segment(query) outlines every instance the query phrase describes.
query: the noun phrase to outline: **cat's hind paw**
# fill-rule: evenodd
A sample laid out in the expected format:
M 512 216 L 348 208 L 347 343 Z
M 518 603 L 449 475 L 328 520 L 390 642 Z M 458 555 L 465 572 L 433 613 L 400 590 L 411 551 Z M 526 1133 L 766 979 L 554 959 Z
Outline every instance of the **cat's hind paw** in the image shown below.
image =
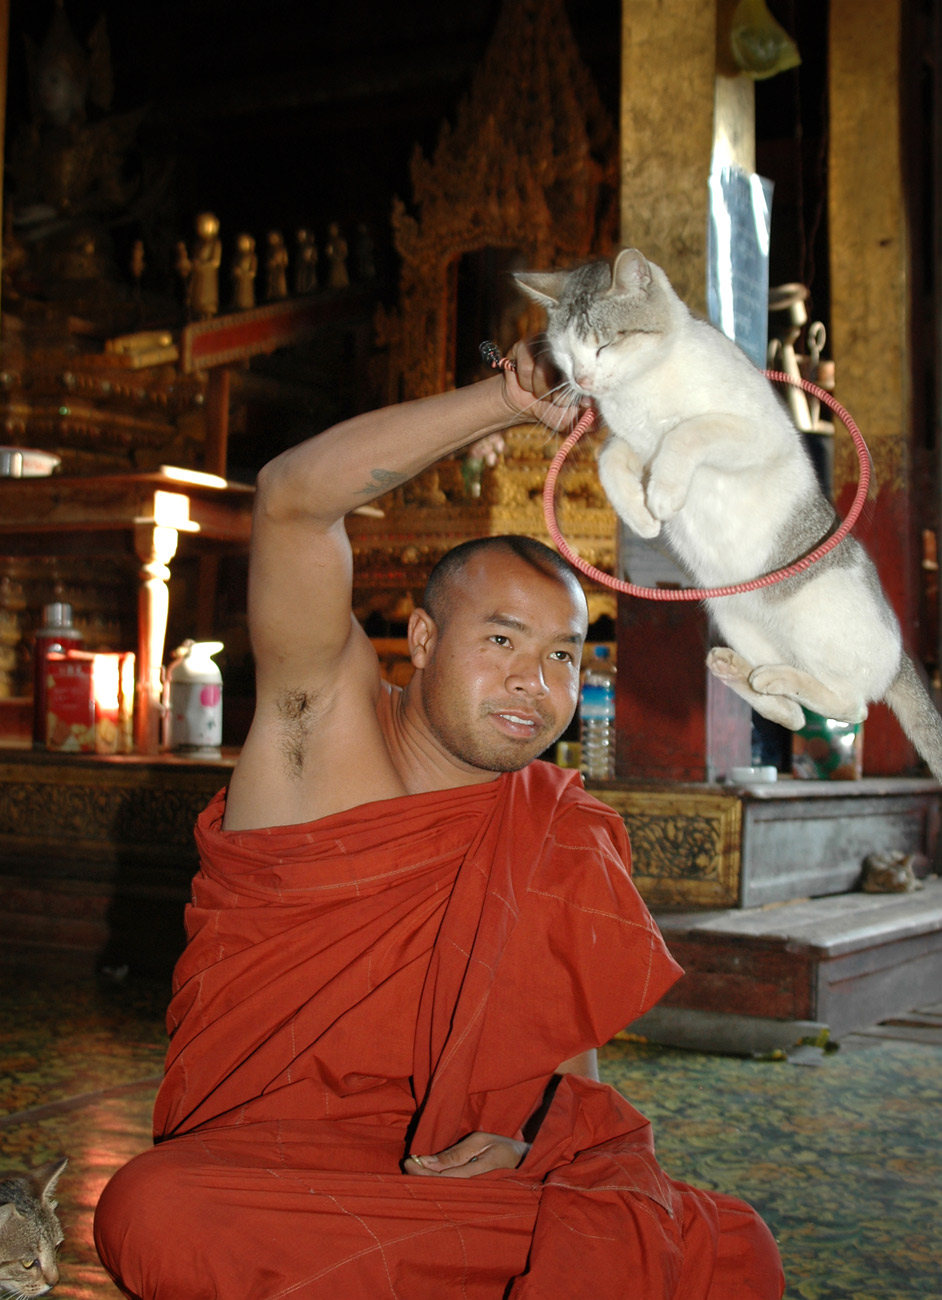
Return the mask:
M 798 730 L 805 724 L 804 712 L 795 701 L 780 694 L 765 694 L 756 686 L 757 682 L 771 684 L 771 678 L 764 677 L 765 669 L 754 669 L 750 663 L 729 647 L 716 647 L 709 652 L 706 661 L 708 669 L 761 715 L 774 722 L 791 730 Z
M 728 684 L 735 682 L 748 683 L 749 677 L 752 671 L 752 666 L 744 658 L 728 647 L 715 647 L 708 654 L 706 660 L 706 666 L 713 675 Z

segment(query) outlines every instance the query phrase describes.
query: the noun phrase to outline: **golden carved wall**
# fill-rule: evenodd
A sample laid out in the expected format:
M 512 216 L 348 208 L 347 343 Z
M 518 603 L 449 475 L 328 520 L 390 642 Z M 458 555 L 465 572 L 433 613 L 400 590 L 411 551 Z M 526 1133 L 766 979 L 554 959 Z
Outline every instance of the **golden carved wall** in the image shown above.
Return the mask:
M 364 621 L 374 612 L 393 622 L 404 621 L 414 604 L 420 601 L 429 569 L 452 547 L 469 538 L 507 533 L 525 534 L 551 544 L 543 516 L 542 495 L 547 469 L 558 442 L 539 426 L 523 425 L 504 432 L 505 450 L 494 465 L 480 470 L 480 495 L 470 495 L 465 463 L 454 457 L 441 462 L 377 502 L 383 515 L 349 515 L 346 526 L 356 561 L 355 612 Z M 594 462 L 600 437 L 589 433 L 582 440 L 561 475 L 557 501 L 557 521 L 568 541 L 588 562 L 605 571 L 615 571 L 615 517 L 600 486 Z M 616 595 L 584 580 L 591 620 L 615 617 Z
M 475 379 L 486 374 L 477 357 L 478 340 L 460 340 L 462 273 L 471 278 L 463 287 L 469 301 L 487 292 L 473 277 L 507 280 L 503 265 L 548 269 L 611 253 L 617 236 L 618 172 L 617 133 L 579 56 L 562 0 L 506 0 L 484 59 L 453 126 L 444 123 L 433 158 L 413 157 L 413 210 L 397 199 L 392 213 L 396 244 L 402 260 L 398 308 L 378 315 L 377 338 L 388 354 L 388 401 L 419 397 L 455 386 L 457 372 L 472 365 Z M 528 426 L 508 431 L 497 461 L 470 474 L 467 460 L 454 456 L 432 467 L 414 483 L 377 501 L 384 518 L 352 515 L 347 522 L 356 560 L 356 606 L 360 618 L 378 610 L 397 622 L 420 597 L 430 567 L 447 549 L 468 538 L 511 532 L 550 542 L 541 507 L 542 487 L 555 441 L 544 430 Z M 588 438 L 560 482 L 560 523 L 573 546 L 599 568 L 614 571 L 616 519 L 596 481 L 593 444 Z M 489 333 L 503 348 L 544 323 L 523 298 L 512 293 Z M 615 597 L 586 583 L 591 615 L 614 615 Z
M 575 45 L 562 0 L 507 0 L 469 95 L 459 107 L 454 127 L 444 123 L 432 160 L 417 151 L 412 161 L 413 213 L 397 199 L 393 212 L 396 247 L 402 259 L 399 308 L 379 318 L 380 341 L 389 348 L 390 401 L 436 392 L 447 386 L 456 307 L 455 263 L 461 256 L 492 248 L 514 250 L 530 269 L 547 269 L 610 252 L 617 236 L 618 137 Z

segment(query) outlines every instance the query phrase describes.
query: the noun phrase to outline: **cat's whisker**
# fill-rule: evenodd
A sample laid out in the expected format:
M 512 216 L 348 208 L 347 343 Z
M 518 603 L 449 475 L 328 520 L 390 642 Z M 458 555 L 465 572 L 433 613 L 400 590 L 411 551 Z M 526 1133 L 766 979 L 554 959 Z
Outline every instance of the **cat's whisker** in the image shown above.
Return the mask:
M 531 350 L 535 356 L 540 356 L 551 355 L 552 351 L 551 346 L 545 335 L 538 335 L 529 341 L 529 345 Z
M 539 400 L 546 401 L 555 401 L 558 406 L 571 408 L 578 405 L 579 397 L 565 390 L 572 387 L 565 381 L 549 391 Z M 535 436 L 538 429 L 545 429 L 546 433 L 541 440 L 541 445 L 545 447 L 551 445 L 554 441 L 565 436 L 570 432 L 569 428 L 559 429 L 542 418 L 530 427 L 530 436 Z M 564 397 L 562 401 L 558 400 L 559 396 Z

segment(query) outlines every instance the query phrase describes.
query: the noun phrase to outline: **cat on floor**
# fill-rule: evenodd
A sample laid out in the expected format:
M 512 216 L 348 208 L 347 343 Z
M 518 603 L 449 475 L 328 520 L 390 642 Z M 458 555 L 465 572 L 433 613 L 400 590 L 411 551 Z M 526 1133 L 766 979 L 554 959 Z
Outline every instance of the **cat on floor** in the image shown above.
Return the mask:
M 795 428 L 772 385 L 737 346 L 712 325 L 693 316 L 660 268 L 633 249 L 624 249 L 613 262 L 598 261 L 567 271 L 514 273 L 523 291 L 546 309 L 548 346 L 574 401 L 591 396 L 609 433 L 599 458 L 599 477 L 611 504 L 625 524 L 643 538 L 661 537 L 698 587 L 735 585 L 791 564 L 820 545 L 839 525 Z M 708 610 L 725 643 L 708 652 L 707 667 L 763 716 L 794 731 L 804 726 L 804 709 L 845 722 L 862 722 L 872 701 L 886 700 L 936 779 L 942 781 L 942 722 L 911 660 L 903 650 L 898 622 L 883 592 L 873 564 L 857 540 L 850 536 L 805 572 L 756 591 L 706 600 Z
M 60 1278 L 56 1256 L 64 1236 L 56 1214 L 56 1201 L 52 1198 L 58 1180 L 67 1163 L 67 1158 L 61 1158 L 30 1171 L 0 1175 L 0 1295 L 22 1300 L 43 1295 L 54 1287 Z

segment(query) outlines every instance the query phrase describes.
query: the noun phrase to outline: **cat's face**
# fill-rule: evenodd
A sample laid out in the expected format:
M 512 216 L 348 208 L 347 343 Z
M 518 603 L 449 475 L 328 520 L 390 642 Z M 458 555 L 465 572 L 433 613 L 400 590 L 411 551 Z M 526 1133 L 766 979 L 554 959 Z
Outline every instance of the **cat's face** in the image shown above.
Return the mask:
M 570 272 L 520 273 L 515 277 L 525 292 L 547 310 L 547 337 L 555 362 L 574 394 L 603 398 L 632 379 L 656 359 L 672 323 L 665 293 L 652 275 L 650 264 L 635 250 L 624 250 L 610 269 L 608 262 L 595 262 Z
M 43 1222 L 21 1215 L 11 1206 L 2 1206 L 0 1210 L 0 1292 L 22 1297 L 38 1297 L 50 1290 L 59 1280 L 57 1254 L 63 1238 L 58 1222 L 52 1213 L 43 1216 Z
M 63 1158 L 31 1173 L 0 1180 L 3 1199 L 0 1205 L 0 1293 L 27 1300 L 44 1295 L 59 1281 L 57 1255 L 64 1236 L 55 1212 L 56 1204 L 51 1194 L 66 1162 Z

